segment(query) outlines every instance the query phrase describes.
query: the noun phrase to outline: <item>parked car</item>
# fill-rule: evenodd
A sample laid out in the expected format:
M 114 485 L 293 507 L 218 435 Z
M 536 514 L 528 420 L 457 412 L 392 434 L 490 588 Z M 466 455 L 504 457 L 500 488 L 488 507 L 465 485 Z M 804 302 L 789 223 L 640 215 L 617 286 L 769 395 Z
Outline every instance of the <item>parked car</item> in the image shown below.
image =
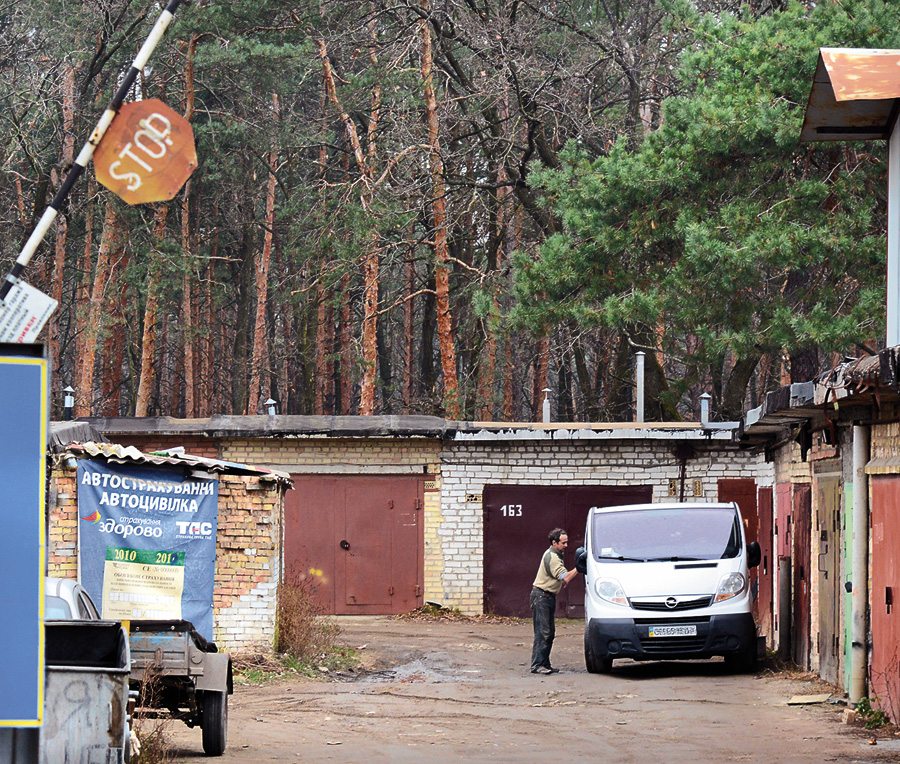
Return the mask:
M 71 579 L 52 577 L 45 577 L 44 612 L 44 620 L 100 620 L 100 614 L 87 592 L 78 582 Z

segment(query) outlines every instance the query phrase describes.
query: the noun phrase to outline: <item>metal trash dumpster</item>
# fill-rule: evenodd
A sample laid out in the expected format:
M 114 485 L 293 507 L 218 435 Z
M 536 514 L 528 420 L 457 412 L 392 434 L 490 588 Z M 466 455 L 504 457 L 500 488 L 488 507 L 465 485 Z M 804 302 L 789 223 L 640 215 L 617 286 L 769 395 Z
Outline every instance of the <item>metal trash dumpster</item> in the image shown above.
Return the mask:
M 43 725 L 40 730 L 40 764 L 124 764 L 130 758 L 130 731 L 127 713 L 129 691 L 130 655 L 128 633 L 118 621 L 46 621 L 46 671 Z

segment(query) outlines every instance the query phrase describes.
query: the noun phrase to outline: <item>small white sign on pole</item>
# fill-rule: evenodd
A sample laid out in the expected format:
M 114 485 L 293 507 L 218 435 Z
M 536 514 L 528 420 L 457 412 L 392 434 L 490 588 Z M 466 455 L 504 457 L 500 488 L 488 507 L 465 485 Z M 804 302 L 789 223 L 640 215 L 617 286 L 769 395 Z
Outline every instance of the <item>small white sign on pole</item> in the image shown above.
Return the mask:
M 0 302 L 0 343 L 33 343 L 46 322 L 57 306 L 58 302 L 37 289 L 20 280 L 14 284 L 4 300 Z

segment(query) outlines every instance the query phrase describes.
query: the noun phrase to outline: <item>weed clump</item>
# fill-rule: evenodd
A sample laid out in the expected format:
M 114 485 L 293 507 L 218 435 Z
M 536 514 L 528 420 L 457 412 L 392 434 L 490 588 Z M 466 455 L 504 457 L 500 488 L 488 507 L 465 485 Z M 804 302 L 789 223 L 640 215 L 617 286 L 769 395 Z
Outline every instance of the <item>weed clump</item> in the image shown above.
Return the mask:
M 878 729 L 884 727 L 891 722 L 888 716 L 883 710 L 873 707 L 871 698 L 863 697 L 856 705 L 856 710 L 866 729 Z
M 275 636 L 275 649 L 277 653 L 291 657 L 301 662 L 308 662 L 328 654 L 332 651 L 339 629 L 335 623 L 322 616 L 320 607 L 315 598 L 314 588 L 308 579 L 302 579 L 297 583 L 281 583 L 278 588 Z
M 170 728 L 172 721 L 171 717 L 161 716 L 146 710 L 159 707 L 163 689 L 158 665 L 147 667 L 140 685 L 137 702 L 139 707 L 134 709 L 131 715 L 132 721 L 132 749 L 131 764 L 167 764 L 173 760 L 173 754 Z

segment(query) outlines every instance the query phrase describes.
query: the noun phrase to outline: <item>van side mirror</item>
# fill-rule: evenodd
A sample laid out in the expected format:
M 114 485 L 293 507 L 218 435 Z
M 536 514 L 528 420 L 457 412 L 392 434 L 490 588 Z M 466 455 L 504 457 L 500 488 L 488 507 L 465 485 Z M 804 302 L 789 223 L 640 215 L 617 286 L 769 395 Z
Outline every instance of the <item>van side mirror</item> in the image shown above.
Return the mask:
M 587 550 L 583 547 L 579 547 L 575 553 L 575 569 L 582 574 L 586 574 L 587 570 Z
M 748 563 L 748 568 L 753 568 L 759 565 L 761 561 L 761 547 L 757 541 L 753 541 L 747 545 Z

